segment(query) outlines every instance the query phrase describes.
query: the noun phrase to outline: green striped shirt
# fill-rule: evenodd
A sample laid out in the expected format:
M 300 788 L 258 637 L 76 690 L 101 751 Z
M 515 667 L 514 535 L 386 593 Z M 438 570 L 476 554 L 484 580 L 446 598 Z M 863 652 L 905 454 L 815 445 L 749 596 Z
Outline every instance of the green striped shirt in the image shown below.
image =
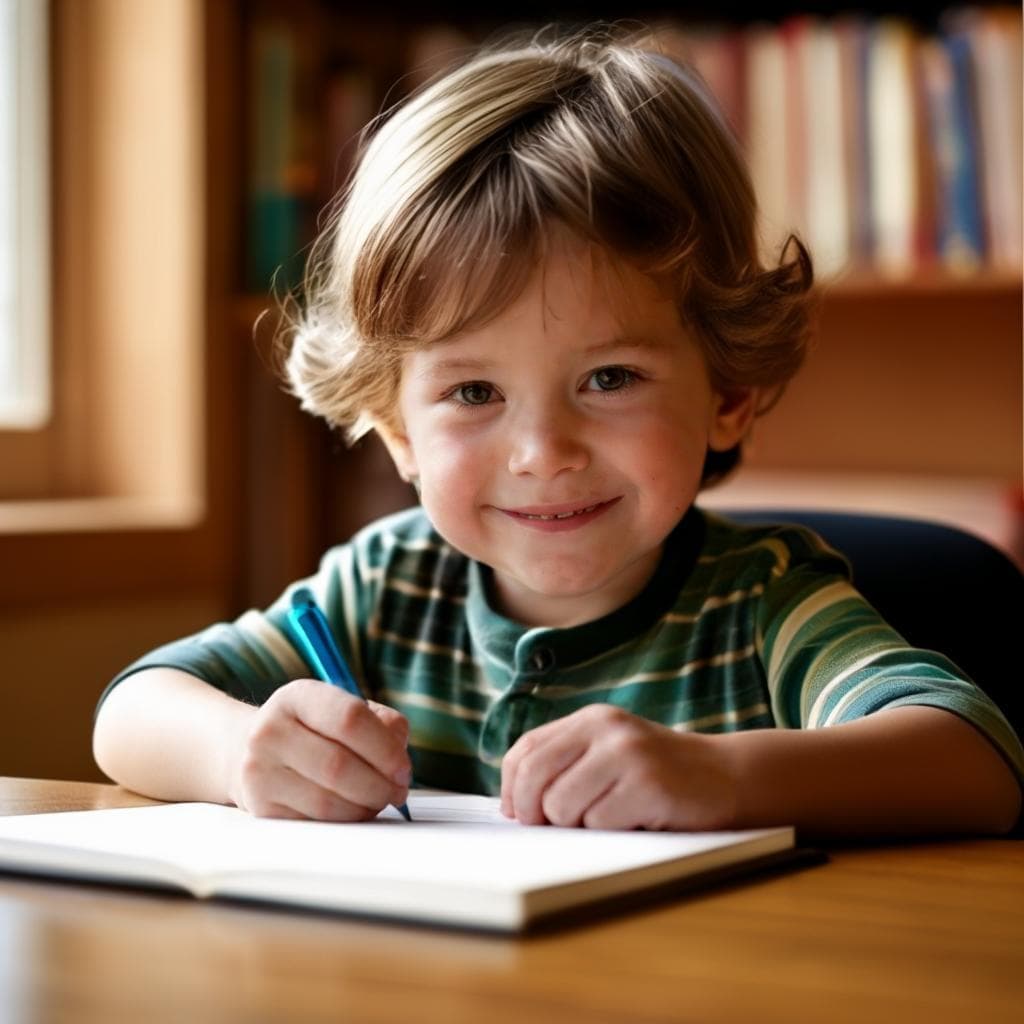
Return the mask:
M 235 620 L 159 648 L 128 667 L 110 686 L 143 667 L 167 666 L 183 670 L 242 700 L 260 704 L 285 682 L 313 674 L 296 647 L 287 618 L 294 588 L 312 588 L 365 694 L 399 709 L 410 721 L 410 748 L 416 784 L 479 793 L 499 793 L 501 758 L 522 733 L 593 702 L 609 703 L 681 731 L 722 732 L 766 727 L 817 728 L 847 722 L 888 707 L 923 704 L 949 709 L 979 727 L 1023 779 L 1024 757 L 1020 742 L 996 706 L 946 657 L 910 647 L 851 586 L 847 562 L 812 532 L 793 526 L 745 527 L 693 508 L 667 539 L 660 564 L 644 591 L 622 608 L 596 621 L 565 629 L 526 627 L 493 611 L 490 570 L 448 546 L 418 507 L 380 520 L 325 555 L 315 576 L 292 585 L 267 611 L 250 610 Z

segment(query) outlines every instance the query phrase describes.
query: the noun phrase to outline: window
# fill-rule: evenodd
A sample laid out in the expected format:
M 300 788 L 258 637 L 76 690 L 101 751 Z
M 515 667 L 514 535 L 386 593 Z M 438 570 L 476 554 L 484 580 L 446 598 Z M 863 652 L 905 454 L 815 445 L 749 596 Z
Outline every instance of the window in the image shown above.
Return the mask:
M 180 590 L 222 592 L 233 578 L 237 548 L 231 528 L 238 485 L 233 427 L 240 403 L 239 350 L 227 343 L 206 292 L 226 293 L 227 247 L 221 244 L 208 259 L 206 221 L 205 100 L 218 94 L 206 91 L 206 31 L 229 6 L 193 0 L 53 0 L 0 0 L 9 27 L 14 9 L 41 10 L 49 19 L 50 185 L 38 189 L 51 197 L 52 241 L 46 258 L 51 267 L 50 416 L 36 428 L 0 426 L 0 607 Z M 0 70 L 9 66 L 10 35 L 0 34 Z M 15 208 L 20 218 L 25 204 L 19 195 Z
M 11 429 L 39 428 L 48 418 L 50 407 L 50 336 L 49 115 L 48 4 L 40 0 L 0 0 L 0 427 Z
M 0 214 L 0 321 L 0 533 L 59 529 L 188 528 L 204 513 L 204 216 L 202 10 L 199 0 L 51 2 L 44 0 L 0 0 L 0 100 L 17 118 L 0 111 L 0 136 L 6 135 L 9 173 L 0 172 L 0 189 L 7 198 Z M 44 214 L 47 196 L 53 212 Z

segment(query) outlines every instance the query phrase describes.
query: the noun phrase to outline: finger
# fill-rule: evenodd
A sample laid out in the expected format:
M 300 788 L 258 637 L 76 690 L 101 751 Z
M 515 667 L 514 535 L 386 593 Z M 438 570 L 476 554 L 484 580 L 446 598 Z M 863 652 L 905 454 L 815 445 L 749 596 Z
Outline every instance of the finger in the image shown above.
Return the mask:
M 298 723 L 298 731 L 280 754 L 283 765 L 316 787 L 322 789 L 371 814 L 375 814 L 389 803 L 403 803 L 407 797 L 408 785 L 385 777 L 375 768 L 367 763 L 351 748 L 343 743 L 328 739 Z
M 515 767 L 515 777 L 511 784 L 511 800 L 514 817 L 525 824 L 543 824 L 549 821 L 544 812 L 543 801 L 547 790 L 559 776 L 587 752 L 589 737 L 572 728 L 548 733 L 538 742 L 533 742 Z
M 633 718 L 614 705 L 597 704 L 586 706 L 563 718 L 550 722 L 527 733 L 512 747 L 502 764 L 502 810 L 505 815 L 528 823 L 543 823 L 545 819 L 541 802 L 542 795 L 550 781 L 578 759 L 585 750 L 612 730 L 619 729 Z
M 513 744 L 503 757 L 501 764 L 501 813 L 509 818 L 515 818 L 514 793 L 520 764 L 535 751 L 538 746 L 543 744 L 552 731 L 559 727 L 564 728 L 566 719 L 561 719 L 535 728 L 524 734 Z
M 604 800 L 615 787 L 623 767 L 613 759 L 602 755 L 598 748 L 592 747 L 550 782 L 541 797 L 541 809 L 544 816 L 551 824 L 563 827 L 632 827 L 632 825 L 594 825 L 589 817 L 593 808 Z
M 307 728 L 350 749 L 384 778 L 401 786 L 408 786 L 411 774 L 411 766 L 405 744 L 362 700 L 335 687 L 311 680 L 290 684 L 288 698 L 292 713 Z
M 372 812 L 361 806 L 357 806 L 329 791 L 318 792 L 322 788 L 282 764 L 274 752 L 266 745 L 260 756 L 251 760 L 245 769 L 238 805 L 256 817 L 323 818 L 334 820 L 354 820 L 372 816 Z M 295 731 L 302 728 L 293 722 Z
M 594 800 L 583 814 L 582 826 L 590 829 L 611 830 L 628 830 L 641 827 L 642 822 L 637 813 L 637 803 L 636 794 L 631 792 L 616 781 Z
M 261 817 L 278 817 L 343 822 L 367 820 L 375 816 L 379 809 L 372 809 L 346 799 L 338 794 L 318 785 L 289 769 L 281 769 L 275 773 L 264 800 L 254 813 Z
M 278 803 L 269 802 L 263 806 L 260 810 L 249 810 L 253 816 L 260 817 L 295 820 L 308 820 L 307 816 L 302 814 L 294 809 Z

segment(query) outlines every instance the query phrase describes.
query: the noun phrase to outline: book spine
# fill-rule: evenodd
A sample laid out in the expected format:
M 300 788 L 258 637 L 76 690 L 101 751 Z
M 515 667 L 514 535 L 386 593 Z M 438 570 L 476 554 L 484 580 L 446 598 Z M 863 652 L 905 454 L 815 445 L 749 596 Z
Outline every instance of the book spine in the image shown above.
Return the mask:
M 247 202 L 246 287 L 261 292 L 272 286 L 277 290 L 294 288 L 302 278 L 303 259 L 300 251 L 307 233 L 317 171 L 308 157 L 311 129 L 297 102 L 298 90 L 297 42 L 294 32 L 286 23 L 268 22 L 256 25 L 251 33 L 248 60 L 248 82 L 253 101 L 250 107 L 253 115 L 249 128 L 250 176 Z
M 978 269 L 983 262 L 985 250 L 980 203 L 977 134 L 973 64 L 969 41 L 964 33 L 957 31 L 945 37 L 942 42 L 949 54 L 952 89 L 950 99 L 950 178 L 947 189 L 947 229 L 942 240 L 941 257 L 946 267 L 956 271 L 970 271 Z
M 787 149 L 789 110 L 788 104 L 779 100 L 786 95 L 786 63 L 783 43 L 777 31 L 761 24 L 748 30 L 745 42 L 747 70 L 747 151 L 749 165 L 759 204 L 759 230 L 764 258 L 770 263 L 777 259 L 780 248 L 789 232 L 789 181 L 792 163 Z
M 808 100 L 810 83 L 806 76 L 806 56 L 810 46 L 811 20 L 808 16 L 796 16 L 786 20 L 779 29 L 783 52 L 784 76 L 785 133 L 780 139 L 786 153 L 786 190 L 783 221 L 783 237 L 792 230 L 804 241 L 809 241 L 809 194 L 810 181 Z
M 918 210 L 916 151 L 914 143 L 915 111 L 912 61 L 911 30 L 905 23 L 893 18 L 883 18 L 873 27 L 867 56 L 866 99 L 869 130 L 868 139 L 871 215 L 875 265 L 884 273 L 895 276 L 906 276 L 916 268 L 915 224 Z
M 839 42 L 842 83 L 842 118 L 844 145 L 845 179 L 847 188 L 846 203 L 850 228 L 850 265 L 863 269 L 871 263 L 874 247 L 871 218 L 870 166 L 868 144 L 869 135 L 865 87 L 868 47 L 870 29 L 865 19 L 848 15 L 837 22 L 835 28 Z
M 976 85 L 977 134 L 982 215 L 989 263 L 998 269 L 1019 271 L 1024 255 L 1022 244 L 1022 150 L 1024 146 L 1021 78 L 1022 50 L 1021 14 L 1018 9 L 964 11 L 959 16 L 969 42 Z
M 803 105 L 806 168 L 805 179 L 805 209 L 808 238 L 820 274 L 833 277 L 848 266 L 851 256 L 849 186 L 844 119 L 845 104 L 840 39 L 834 27 L 821 21 L 809 25 L 800 42 L 798 54 L 802 65 Z
M 322 199 L 327 202 L 335 192 L 346 185 L 358 156 L 362 131 L 374 116 L 375 89 L 372 79 L 362 68 L 341 66 L 332 70 L 328 76 L 323 91 L 323 165 L 321 169 L 319 187 Z

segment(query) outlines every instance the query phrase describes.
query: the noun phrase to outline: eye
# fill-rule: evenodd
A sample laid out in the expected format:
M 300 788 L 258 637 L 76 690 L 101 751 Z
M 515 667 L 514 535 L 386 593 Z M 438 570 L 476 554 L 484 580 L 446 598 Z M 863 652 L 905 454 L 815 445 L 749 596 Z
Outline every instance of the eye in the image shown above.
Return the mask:
M 594 371 L 588 379 L 588 383 L 592 382 L 594 389 L 602 391 L 613 391 L 622 390 L 633 385 L 638 378 L 636 373 L 621 366 L 607 366 Z
M 474 406 L 487 404 L 493 398 L 494 390 L 489 384 L 481 382 L 469 382 L 458 386 L 449 393 L 449 397 L 460 404 Z

